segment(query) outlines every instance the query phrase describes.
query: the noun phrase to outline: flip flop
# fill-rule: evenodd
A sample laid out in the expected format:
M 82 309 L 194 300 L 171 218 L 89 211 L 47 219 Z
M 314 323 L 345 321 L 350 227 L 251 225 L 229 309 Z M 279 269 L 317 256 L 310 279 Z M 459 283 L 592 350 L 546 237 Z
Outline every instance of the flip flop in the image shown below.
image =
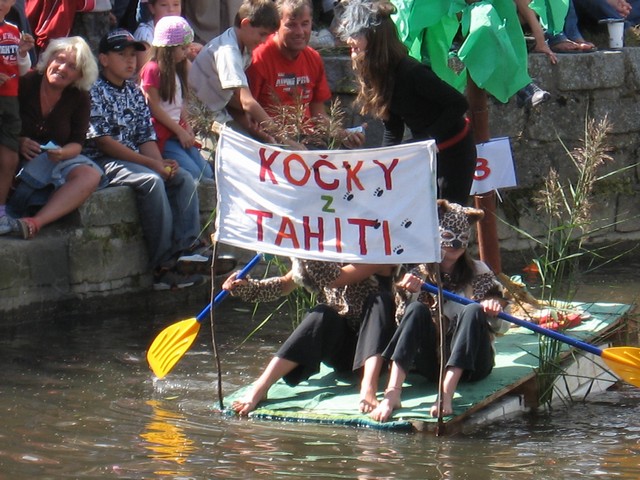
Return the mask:
M 564 40 L 560 42 L 549 47 L 554 53 L 564 53 L 568 54 L 583 53 L 585 52 L 580 45 L 576 42 L 569 40 Z
M 585 41 L 579 41 L 581 42 L 576 42 L 579 46 L 581 50 L 581 52 L 586 53 L 594 52 L 597 51 L 597 48 L 593 43 Z

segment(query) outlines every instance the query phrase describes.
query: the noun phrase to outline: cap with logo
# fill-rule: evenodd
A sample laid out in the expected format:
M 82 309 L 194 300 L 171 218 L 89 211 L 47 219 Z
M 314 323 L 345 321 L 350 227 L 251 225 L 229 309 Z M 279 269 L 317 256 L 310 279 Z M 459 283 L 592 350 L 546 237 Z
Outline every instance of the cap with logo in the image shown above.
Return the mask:
M 128 31 L 123 29 L 117 29 L 108 33 L 100 40 L 99 47 L 99 53 L 119 52 L 130 46 L 134 47 L 138 51 L 142 51 L 146 50 L 145 44 L 136 40 L 132 34 Z

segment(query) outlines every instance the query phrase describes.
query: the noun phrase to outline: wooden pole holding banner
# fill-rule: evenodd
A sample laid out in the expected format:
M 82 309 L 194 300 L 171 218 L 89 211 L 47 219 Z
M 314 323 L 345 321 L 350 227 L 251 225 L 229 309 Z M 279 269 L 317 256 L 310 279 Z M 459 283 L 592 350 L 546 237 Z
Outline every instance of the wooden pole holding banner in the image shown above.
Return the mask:
M 480 259 L 490 267 L 495 274 L 501 273 L 502 269 L 496 218 L 496 211 L 497 197 L 494 190 L 483 194 L 475 194 L 474 199 L 475 207 L 481 209 L 485 212 L 485 216 L 477 225 L 479 253 Z M 490 140 L 487 100 L 487 92 L 478 87 L 470 77 L 467 86 L 467 95 L 470 107 L 472 126 L 476 143 L 484 143 Z

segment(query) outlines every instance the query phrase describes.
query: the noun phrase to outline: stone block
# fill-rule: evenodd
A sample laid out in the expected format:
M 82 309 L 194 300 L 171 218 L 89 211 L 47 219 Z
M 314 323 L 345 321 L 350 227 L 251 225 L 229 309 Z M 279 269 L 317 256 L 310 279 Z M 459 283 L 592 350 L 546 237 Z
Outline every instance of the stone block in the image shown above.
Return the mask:
M 216 206 L 216 195 L 217 193 L 215 181 L 206 179 L 200 182 L 198 186 L 198 195 L 200 212 L 208 215 L 215 210 Z
M 640 48 L 624 48 L 623 50 L 625 65 L 628 71 L 627 82 L 627 87 L 636 91 L 640 90 Z
M 593 95 L 592 117 L 598 120 L 608 117 L 611 123 L 611 133 L 616 134 L 624 134 L 640 131 L 640 118 L 638 104 L 640 101 L 640 92 L 629 93 L 623 96 L 620 91 L 610 92 L 600 92 L 596 91 Z
M 555 74 L 557 83 L 556 87 L 560 91 L 592 90 L 621 87 L 625 81 L 625 56 L 622 51 L 600 51 L 595 53 L 576 55 L 560 55 Z
M 637 212 L 640 212 L 640 195 L 636 194 L 629 195 L 619 195 L 615 219 L 615 231 L 624 234 L 634 232 L 640 232 L 640 217 Z
M 118 186 L 116 187 L 107 187 L 96 192 L 78 209 L 81 225 L 85 227 L 97 227 L 122 223 L 139 223 L 139 217 L 134 192 L 130 187 Z
M 71 273 L 69 281 L 73 285 L 81 284 L 94 285 L 97 291 L 101 291 L 100 285 L 106 286 L 130 277 L 136 277 L 148 273 L 148 255 L 145 242 L 139 230 L 124 235 L 123 229 L 104 227 L 80 230 L 76 230 L 69 240 L 69 249 L 72 253 L 69 258 L 69 268 Z
M 1 238 L 2 248 L 2 256 L 0 256 L 0 311 L 5 311 L 36 303 L 55 301 L 66 298 L 70 295 L 68 259 L 65 236 L 60 237 L 43 235 L 29 241 L 19 239 Z

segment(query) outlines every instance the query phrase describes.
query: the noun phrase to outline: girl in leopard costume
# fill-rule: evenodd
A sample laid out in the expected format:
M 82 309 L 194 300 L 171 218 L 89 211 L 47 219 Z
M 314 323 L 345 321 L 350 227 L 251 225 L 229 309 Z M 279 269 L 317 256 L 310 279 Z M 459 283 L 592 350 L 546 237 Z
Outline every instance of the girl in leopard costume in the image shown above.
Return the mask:
M 495 352 L 493 348 L 494 333 L 504 333 L 510 325 L 496 317 L 505 303 L 500 285 L 487 265 L 471 258 L 467 251 L 471 225 L 480 220 L 485 213 L 481 210 L 465 207 L 438 199 L 438 210 L 443 257 L 439 265 L 443 288 L 479 302 L 464 306 L 445 299 L 442 309 L 444 318 L 446 366 L 444 372 L 442 399 L 442 412 L 438 411 L 439 401 L 430 410 L 432 416 L 453 414 L 452 400 L 459 381 L 478 381 L 489 375 L 494 365 Z M 436 284 L 433 268 L 425 264 L 414 267 L 396 286 L 410 294 L 399 308 L 403 313 L 401 322 L 383 356 L 392 361 L 388 385 L 383 399 L 370 415 L 378 421 L 387 421 L 395 408 L 399 408 L 402 385 L 412 365 L 422 375 L 433 381 L 438 381 L 440 368 L 439 336 L 436 324 L 431 320 L 437 310 L 436 302 L 432 296 L 420 290 L 425 279 Z
M 369 413 L 377 406 L 376 395 L 380 370 L 384 361 L 381 355 L 392 336 L 395 329 L 394 315 L 395 307 L 392 284 L 395 267 L 390 265 L 342 264 L 327 262 L 294 259 L 292 270 L 283 276 L 260 280 L 236 280 L 236 273 L 224 282 L 223 288 L 248 302 L 272 301 L 302 286 L 317 295 L 318 304 L 310 310 L 299 325 L 278 351 L 244 399 L 233 403 L 232 408 L 241 415 L 247 415 L 265 398 L 271 385 L 281 378 L 289 385 L 296 385 L 318 372 L 321 361 L 338 371 L 346 371 L 364 368 L 360 391 L 360 412 Z

